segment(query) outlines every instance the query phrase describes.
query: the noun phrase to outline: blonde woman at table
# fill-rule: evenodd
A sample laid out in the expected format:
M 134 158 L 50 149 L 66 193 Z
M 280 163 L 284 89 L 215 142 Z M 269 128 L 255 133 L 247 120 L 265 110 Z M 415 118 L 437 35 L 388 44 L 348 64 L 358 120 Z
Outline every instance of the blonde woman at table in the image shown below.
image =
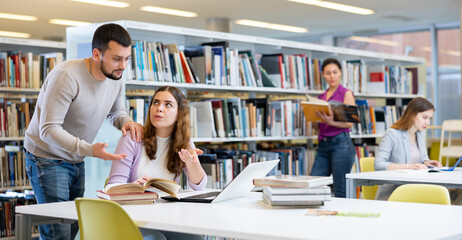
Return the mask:
M 432 103 L 422 97 L 417 97 L 410 101 L 404 113 L 399 120 L 386 131 L 382 140 L 379 145 L 378 152 L 375 159 L 375 170 L 416 169 L 425 169 L 429 167 L 440 167 L 441 165 L 438 161 L 430 160 L 428 156 L 427 151 L 424 134 L 425 128 L 430 124 L 430 120 L 434 113 L 435 109 Z M 393 184 L 385 184 L 379 186 L 376 196 L 376 200 L 387 200 L 391 194 L 399 185 Z
M 182 171 L 187 177 L 189 186 L 195 190 L 202 190 L 206 187 L 207 179 L 197 156 L 203 152 L 195 147 L 191 139 L 189 119 L 189 107 L 185 96 L 178 88 L 166 86 L 160 88 L 155 92 L 148 109 L 148 116 L 145 122 L 143 141 L 139 142 L 134 141 L 129 135 L 121 137 L 114 154 L 123 153 L 127 155 L 124 159 L 112 162 L 108 184 L 115 183 L 119 183 L 136 182 L 143 183 L 151 177 L 162 178 L 172 180 L 179 182 L 179 177 Z M 144 239 L 203 239 L 203 236 L 163 231 L 153 231 L 142 230 L 143 236 L 150 235 Z

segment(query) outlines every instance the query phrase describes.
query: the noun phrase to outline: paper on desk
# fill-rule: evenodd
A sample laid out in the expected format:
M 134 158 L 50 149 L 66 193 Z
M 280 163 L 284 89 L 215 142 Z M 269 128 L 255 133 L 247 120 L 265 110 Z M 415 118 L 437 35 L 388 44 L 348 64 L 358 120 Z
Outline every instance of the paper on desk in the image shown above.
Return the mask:
M 428 173 L 429 169 L 417 169 L 419 170 L 411 169 L 397 169 L 392 171 L 399 172 L 413 174 L 424 174 Z
M 306 213 L 306 215 L 311 216 L 334 216 L 353 217 L 361 217 L 376 218 L 380 217 L 381 213 L 371 212 L 358 212 L 338 211 L 324 210 L 316 209 L 308 209 Z

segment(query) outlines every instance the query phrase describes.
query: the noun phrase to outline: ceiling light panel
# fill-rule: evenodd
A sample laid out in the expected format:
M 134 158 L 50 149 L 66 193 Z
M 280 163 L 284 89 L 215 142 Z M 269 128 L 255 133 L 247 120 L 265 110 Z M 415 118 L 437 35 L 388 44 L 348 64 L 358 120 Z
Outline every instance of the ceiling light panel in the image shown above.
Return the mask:
M 6 13 L 0 13 L 0 18 L 16 20 L 29 21 L 37 21 L 38 19 L 38 18 L 34 16 L 22 15 Z
M 150 12 L 163 14 L 179 16 L 184 17 L 197 17 L 198 15 L 197 13 L 193 12 L 179 10 L 166 8 L 151 6 L 144 6 L 140 8 L 140 10 Z
M 362 42 L 366 42 L 371 43 L 384 45 L 391 46 L 398 46 L 399 44 L 398 42 L 387 40 L 371 38 L 355 36 L 351 36 L 353 37 L 349 37 L 350 40 Z
M 89 22 L 85 22 L 69 20 L 61 19 L 51 19 L 50 18 L 49 23 L 54 24 L 60 25 L 73 26 L 84 26 L 92 24 Z
M 28 33 L 13 32 L 7 31 L 0 31 L 0 36 L 8 37 L 25 38 L 30 38 L 31 35 Z
M 299 33 L 304 33 L 308 32 L 308 29 L 304 28 L 291 26 L 287 25 L 276 24 L 272 23 L 258 21 L 243 19 L 239 19 L 241 20 L 236 20 L 235 23 L 241 25 L 256 27 L 265 28 L 282 31 L 294 32 Z
M 294 2 L 311 5 L 330 9 L 347 12 L 355 14 L 364 15 L 368 15 L 376 13 L 373 10 L 354 6 L 336 3 L 332 2 L 316 0 L 287 0 L 293 2 Z
M 126 8 L 130 6 L 130 4 L 128 3 L 116 1 L 102 0 L 72 0 L 70 1 L 86 3 L 91 4 L 99 5 L 113 7 L 122 8 Z

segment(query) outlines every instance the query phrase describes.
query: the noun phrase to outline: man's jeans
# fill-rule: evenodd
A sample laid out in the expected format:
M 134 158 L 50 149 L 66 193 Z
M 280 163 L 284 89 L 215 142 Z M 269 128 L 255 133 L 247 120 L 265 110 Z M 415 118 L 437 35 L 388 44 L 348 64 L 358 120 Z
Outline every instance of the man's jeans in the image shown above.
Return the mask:
M 350 172 L 354 162 L 355 156 L 355 149 L 351 139 L 348 133 L 343 132 L 333 137 L 328 137 L 321 140 L 319 144 L 312 170 L 310 175 L 315 176 L 326 176 L 333 175 L 334 189 L 334 193 L 335 197 L 345 198 L 346 194 L 346 180 L 345 175 Z
M 26 170 L 35 194 L 36 198 L 38 204 L 47 203 L 67 201 L 71 201 L 78 197 L 83 197 L 85 186 L 85 167 L 84 162 L 74 164 L 68 163 L 63 160 L 50 159 L 38 157 L 25 150 Z M 52 239 L 60 239 L 64 240 L 73 239 L 78 230 L 78 223 L 76 222 L 72 224 L 57 224 L 43 225 L 39 226 L 41 238 L 45 240 Z

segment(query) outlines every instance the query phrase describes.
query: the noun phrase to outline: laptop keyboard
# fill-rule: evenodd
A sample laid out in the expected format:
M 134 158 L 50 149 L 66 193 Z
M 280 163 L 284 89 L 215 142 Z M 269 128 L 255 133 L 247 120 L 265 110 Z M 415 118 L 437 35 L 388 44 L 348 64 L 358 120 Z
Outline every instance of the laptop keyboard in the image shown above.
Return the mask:
M 195 199 L 199 198 L 204 199 L 214 197 L 215 197 L 221 192 L 207 192 L 209 193 L 205 193 L 191 196 L 182 198 L 184 199 L 188 199 L 193 198 Z

